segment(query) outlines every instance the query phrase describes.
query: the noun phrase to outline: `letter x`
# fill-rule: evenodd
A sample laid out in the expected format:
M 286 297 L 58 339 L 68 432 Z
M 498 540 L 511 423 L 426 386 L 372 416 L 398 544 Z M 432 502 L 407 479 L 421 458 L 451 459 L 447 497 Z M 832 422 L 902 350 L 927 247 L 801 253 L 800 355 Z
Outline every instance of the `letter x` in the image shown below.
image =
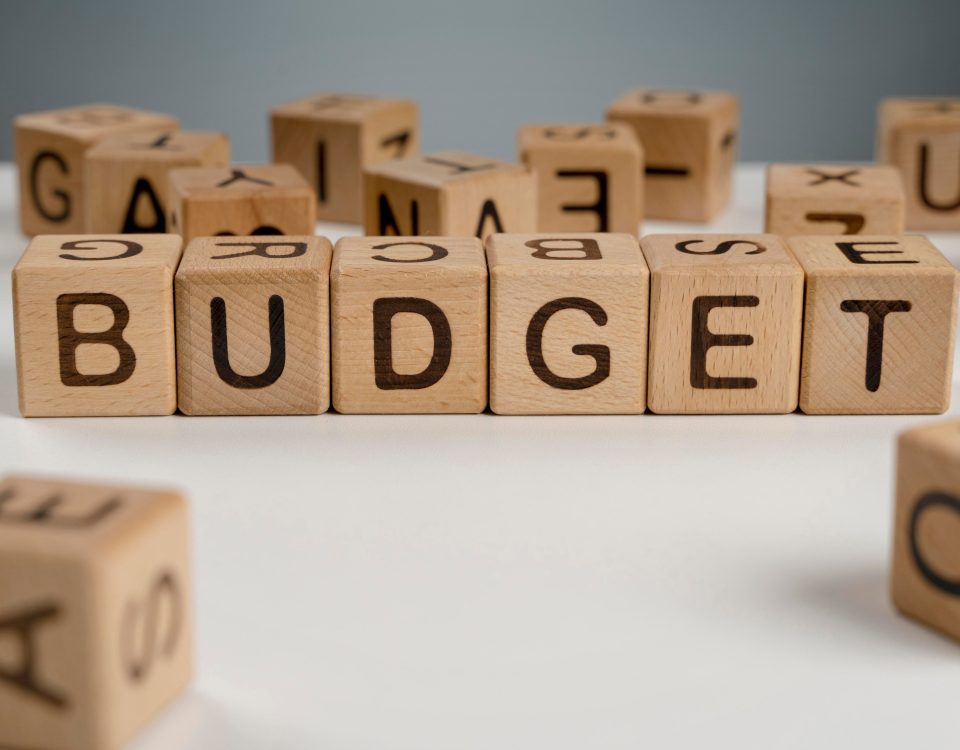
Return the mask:
M 231 177 L 216 185 L 216 187 L 225 187 L 230 185 L 237 181 L 244 180 L 267 186 L 271 186 L 274 184 L 264 179 L 254 178 L 246 175 L 242 169 L 231 169 Z
M 831 174 L 825 173 L 818 169 L 808 168 L 805 171 L 817 177 L 818 179 L 807 184 L 810 186 L 814 186 L 822 184 L 829 181 L 837 181 L 852 186 L 860 186 L 860 183 L 851 181 L 850 178 L 855 175 L 859 174 L 860 169 L 852 169 L 836 174 Z

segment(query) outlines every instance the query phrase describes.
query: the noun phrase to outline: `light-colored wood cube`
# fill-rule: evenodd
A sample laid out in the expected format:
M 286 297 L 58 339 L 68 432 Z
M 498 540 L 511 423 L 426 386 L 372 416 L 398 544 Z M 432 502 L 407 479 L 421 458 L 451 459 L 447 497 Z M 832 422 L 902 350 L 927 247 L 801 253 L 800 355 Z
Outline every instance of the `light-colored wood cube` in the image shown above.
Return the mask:
M 317 216 L 319 220 L 361 224 L 363 211 L 363 171 L 365 167 L 387 160 L 408 157 L 419 153 L 419 116 L 417 104 L 413 100 L 338 93 L 322 93 L 278 106 L 271 112 L 272 153 L 274 162 L 294 165 L 313 188 L 317 197 Z
M 627 92 L 607 108 L 607 120 L 627 123 L 635 130 L 644 152 L 645 163 L 644 210 L 648 218 L 696 221 L 708 221 L 727 205 L 731 192 L 739 124 L 739 103 L 733 94 L 722 92 L 681 91 L 640 89 Z
M 183 498 L 175 492 L 68 482 L 25 476 L 7 476 L 0 485 L 0 747 L 54 750 L 118 750 L 190 684 L 193 662 L 193 625 L 187 510 Z
M 487 268 L 480 240 L 463 237 L 352 237 L 339 240 L 335 248 L 331 274 L 333 408 L 342 413 L 478 413 L 487 404 Z
M 333 248 L 326 238 L 313 236 L 253 237 L 195 238 L 186 248 L 176 278 L 176 307 L 179 410 L 192 415 L 319 414 L 329 408 L 329 273 Z
M 160 134 L 178 128 L 178 120 L 172 116 L 109 104 L 92 104 L 77 107 L 20 115 L 14 119 L 14 148 L 19 177 L 19 214 L 21 231 L 28 235 L 51 233 L 75 233 L 84 231 L 85 216 L 82 161 L 87 150 L 103 137 L 123 133 Z
M 946 231 L 960 229 L 960 98 L 940 98 L 910 99 L 885 99 L 880 106 L 878 122 L 877 160 L 899 167 L 905 186 L 907 228 Z
M 364 196 L 364 228 L 367 235 L 426 236 L 473 236 L 482 238 L 497 232 L 535 232 L 537 217 L 535 175 L 523 166 L 456 151 L 445 151 L 427 155 L 381 163 L 365 169 Z
M 823 234 L 827 235 L 890 234 L 899 235 L 904 233 L 904 194 L 899 170 L 893 167 L 869 165 L 860 166 L 788 164 L 772 164 L 767 171 L 765 225 L 765 232 L 786 236 Z
M 230 163 L 228 138 L 223 133 L 196 131 L 175 131 L 158 134 L 129 133 L 105 138 L 88 150 L 85 157 L 84 186 L 86 217 L 85 232 L 130 234 L 167 231 L 169 171 L 182 167 L 224 167 Z
M 651 287 L 648 394 L 649 409 L 664 414 L 790 413 L 797 408 L 798 395 L 804 275 L 782 239 L 774 235 L 650 235 L 641 240 L 641 247 L 651 270 Z
M 958 286 L 957 271 L 924 236 L 790 237 L 789 245 L 804 269 L 807 278 L 800 401 L 802 411 L 812 414 L 871 414 L 942 413 L 950 402 Z
M 632 129 L 623 123 L 573 124 L 528 125 L 521 128 L 518 135 L 520 159 L 537 174 L 538 232 L 616 232 L 637 235 L 643 212 L 643 152 Z
M 490 342 L 490 406 L 496 414 L 639 414 L 645 411 L 649 272 L 635 237 L 625 234 L 591 234 L 555 233 L 532 235 L 495 234 L 486 240 L 491 289 Z
M 177 235 L 156 234 L 152 235 L 39 235 L 32 240 L 13 271 L 13 295 L 20 411 L 25 416 L 112 416 L 172 414 L 176 408 L 176 374 L 173 299 L 173 280 L 183 247 Z
M 179 233 L 186 242 L 201 236 L 230 236 L 278 235 L 297 236 L 314 234 L 316 226 L 316 199 L 312 190 L 295 168 L 287 164 L 272 165 L 237 165 L 225 168 L 178 168 L 170 171 L 169 216 L 168 224 L 170 231 Z

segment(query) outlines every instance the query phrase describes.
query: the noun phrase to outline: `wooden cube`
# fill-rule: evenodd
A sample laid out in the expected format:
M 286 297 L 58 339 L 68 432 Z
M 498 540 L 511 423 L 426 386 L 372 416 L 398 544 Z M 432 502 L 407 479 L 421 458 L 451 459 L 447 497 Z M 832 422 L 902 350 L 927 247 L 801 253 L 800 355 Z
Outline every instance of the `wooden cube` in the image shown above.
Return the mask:
M 387 160 L 407 157 L 419 153 L 419 116 L 416 101 L 351 94 L 323 93 L 275 107 L 271 114 L 272 152 L 274 162 L 292 164 L 314 189 L 317 197 L 317 215 L 320 220 L 361 224 L 363 211 L 363 171 L 365 167 Z
M 367 168 L 365 172 L 364 227 L 367 235 L 426 236 L 474 236 L 482 239 L 495 232 L 528 232 L 536 230 L 536 178 L 526 167 L 457 151 L 445 151 L 428 155 L 386 162 Z
M 632 128 L 622 123 L 527 125 L 519 130 L 520 160 L 537 174 L 538 215 L 538 231 L 544 232 L 617 232 L 637 235 L 642 216 L 643 154 Z
M 649 272 L 634 236 L 625 234 L 589 234 L 555 233 L 535 235 L 492 235 L 486 243 L 491 282 L 490 377 L 490 406 L 496 414 L 641 414 L 645 409 Z
M 329 277 L 332 249 L 328 239 L 314 236 L 276 237 L 255 236 L 239 238 L 196 238 L 187 246 L 176 277 L 176 306 L 179 409 L 190 415 L 319 414 L 329 408 Z
M 946 231 L 960 229 L 960 98 L 930 98 L 926 99 L 888 99 L 882 102 L 879 112 L 877 150 L 877 160 L 899 167 L 904 181 L 906 201 L 906 223 L 908 228 Z
M 607 108 L 607 120 L 627 123 L 635 130 L 644 152 L 645 163 L 644 206 L 648 218 L 696 221 L 708 221 L 727 205 L 731 192 L 733 167 L 735 163 L 739 110 L 738 100 L 734 95 L 722 92 L 674 91 L 640 89 L 626 93 Z
M 25 416 L 111 416 L 172 414 L 176 408 L 176 375 L 173 300 L 173 282 L 183 243 L 177 235 L 41 235 L 34 238 L 13 270 L 13 295 L 20 411 Z
M 14 119 L 14 151 L 19 174 L 20 226 L 25 235 L 84 232 L 85 215 L 82 160 L 88 148 L 106 136 L 123 133 L 160 134 L 178 128 L 178 121 L 172 116 L 108 104 L 93 104 L 84 106 L 20 115 Z
M 158 134 L 124 134 L 105 138 L 87 151 L 85 160 L 84 183 L 86 217 L 85 232 L 108 233 L 142 233 L 167 231 L 167 212 L 170 170 L 180 167 L 226 167 L 229 163 L 229 139 L 222 133 L 194 131 L 177 131 Z
M 767 171 L 765 232 L 783 235 L 890 234 L 899 235 L 904 233 L 904 195 L 899 170 L 888 166 L 852 166 L 830 165 L 772 164 Z
M 170 171 L 169 222 L 170 231 L 179 233 L 186 243 L 198 236 L 239 236 L 278 235 L 297 236 L 314 234 L 316 226 L 316 198 L 311 188 L 291 165 L 236 165 L 225 168 L 179 168 Z
M 117 750 L 187 687 L 192 675 L 193 637 L 187 510 L 183 499 L 175 492 L 69 482 L 23 476 L 8 476 L 0 482 L 0 683 L 0 747 L 54 750 Z
M 331 274 L 332 326 L 332 380 L 334 409 L 343 413 L 476 413 L 484 410 L 487 400 L 487 269 L 481 243 L 477 239 L 461 237 L 353 237 L 341 239 L 335 247 Z
M 650 341 L 648 391 L 648 404 L 653 412 L 671 414 L 789 413 L 797 409 L 804 279 L 803 272 L 783 241 L 775 235 L 703 235 L 653 235 L 642 238 L 641 247 L 651 270 Z
M 871 414 L 942 413 L 950 402 L 958 286 L 956 269 L 925 237 L 915 236 L 816 237 L 791 237 L 788 244 L 803 267 L 807 278 L 800 401 L 802 411 L 812 414 Z

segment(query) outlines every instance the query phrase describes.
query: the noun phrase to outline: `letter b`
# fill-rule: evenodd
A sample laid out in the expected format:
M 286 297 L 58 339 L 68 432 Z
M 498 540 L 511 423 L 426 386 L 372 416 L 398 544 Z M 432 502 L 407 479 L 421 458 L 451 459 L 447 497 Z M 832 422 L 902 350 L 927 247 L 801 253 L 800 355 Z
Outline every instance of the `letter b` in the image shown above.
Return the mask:
M 57 321 L 59 348 L 60 380 L 65 386 L 105 386 L 123 383 L 133 375 L 136 365 L 135 351 L 123 337 L 123 332 L 128 325 L 130 316 L 128 307 L 120 297 L 105 293 L 81 293 L 77 294 L 63 294 L 57 297 Z M 119 363 L 113 372 L 98 374 L 83 374 L 78 371 L 76 352 L 81 344 L 105 344 L 115 348 L 119 356 Z M 85 305 L 97 305 L 109 308 L 114 316 L 113 324 L 106 331 L 84 332 L 76 330 L 74 318 L 76 308 Z

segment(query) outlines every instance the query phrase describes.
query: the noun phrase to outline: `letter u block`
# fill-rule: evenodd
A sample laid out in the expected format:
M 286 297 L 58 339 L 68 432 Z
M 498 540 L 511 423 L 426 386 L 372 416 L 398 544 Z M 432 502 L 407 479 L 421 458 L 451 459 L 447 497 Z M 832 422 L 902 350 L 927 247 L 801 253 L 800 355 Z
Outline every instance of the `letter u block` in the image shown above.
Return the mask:
M 134 488 L 72 483 L 25 476 L 10 476 L 0 481 L 0 746 L 6 748 L 42 748 L 46 750 L 118 750 L 187 686 L 192 676 L 193 638 L 187 509 L 177 493 Z
M 176 374 L 173 299 L 173 279 L 181 254 L 181 239 L 175 235 L 154 234 L 150 235 L 42 235 L 33 239 L 13 271 L 14 314 L 20 411 L 25 416 L 119 416 L 172 414 L 176 408 Z
M 475 238 L 429 237 L 366 237 L 341 239 L 336 245 L 331 273 L 332 303 L 332 377 L 334 409 L 343 413 L 475 413 L 483 411 L 487 402 L 487 269 L 481 242 Z
M 556 233 L 535 235 L 498 234 L 488 238 L 486 246 L 491 277 L 491 409 L 498 414 L 639 414 L 645 411 L 649 272 L 635 237 L 625 234 L 590 234 Z
M 202 237 L 190 241 L 176 277 L 176 306 L 179 409 L 187 415 L 213 415 L 319 414 L 329 409 L 329 277 L 332 249 L 328 239 L 316 236 L 270 237 Z
M 649 373 L 649 406 L 654 412 L 668 414 L 788 413 L 797 409 L 804 279 L 802 270 L 780 237 L 772 235 L 650 235 L 640 243 L 652 271 Z

